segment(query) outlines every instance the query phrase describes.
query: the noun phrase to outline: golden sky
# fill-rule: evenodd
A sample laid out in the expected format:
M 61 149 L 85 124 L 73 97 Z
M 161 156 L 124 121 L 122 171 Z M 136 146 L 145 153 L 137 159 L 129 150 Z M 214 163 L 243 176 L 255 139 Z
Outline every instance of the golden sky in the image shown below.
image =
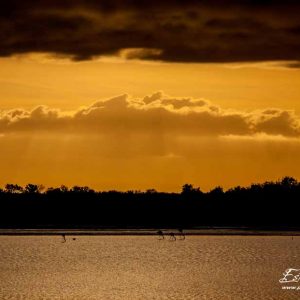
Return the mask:
M 299 91 L 300 69 L 284 67 L 284 63 L 277 62 L 259 63 L 243 63 L 221 64 L 170 63 L 133 61 L 111 58 L 80 62 L 73 62 L 67 59 L 58 59 L 45 54 L 30 54 L 8 58 L 0 58 L 0 101 L 0 108 L 5 109 L 19 106 L 29 108 L 42 104 L 63 109 L 75 109 L 82 105 L 88 105 L 94 101 L 126 93 L 136 96 L 141 97 L 161 90 L 170 95 L 183 97 L 206 98 L 225 108 L 252 109 L 271 107 L 275 107 L 300 111 Z
M 45 1 L 42 6 L 24 6 L 14 1 L 5 7 L 11 18 L 0 16 L 0 28 L 3 35 L 0 46 L 0 185 L 11 183 L 25 184 L 29 182 L 52 186 L 69 185 L 87 185 L 95 189 L 142 190 L 153 188 L 163 191 L 179 191 L 184 183 L 191 183 L 206 191 L 218 185 L 226 188 L 290 176 L 300 179 L 300 56 L 298 5 L 287 0 L 286 4 L 245 6 L 232 1 L 230 8 L 215 8 L 205 1 L 195 7 L 195 2 L 189 1 L 184 5 L 175 0 L 171 10 L 167 4 L 152 5 L 146 3 L 150 16 L 137 3 L 112 1 L 115 5 L 102 6 L 96 1 L 85 2 L 78 0 L 64 4 Z M 139 29 L 135 26 L 140 19 Z M 199 40 L 200 35 L 206 40 Z
M 273 180 L 285 175 L 300 177 L 298 166 L 300 161 L 299 116 L 300 71 L 283 67 L 279 64 L 186 64 L 132 61 L 113 59 L 83 62 L 74 62 L 64 59 L 54 59 L 46 55 L 31 55 L 19 57 L 2 58 L 0 62 L 2 66 L 0 78 L 1 90 L 1 184 L 8 182 L 28 183 L 35 182 L 47 185 L 74 184 L 88 185 L 100 189 L 146 189 L 151 187 L 168 191 L 180 190 L 182 183 L 190 182 L 206 190 L 218 184 L 226 187 L 266 180 Z

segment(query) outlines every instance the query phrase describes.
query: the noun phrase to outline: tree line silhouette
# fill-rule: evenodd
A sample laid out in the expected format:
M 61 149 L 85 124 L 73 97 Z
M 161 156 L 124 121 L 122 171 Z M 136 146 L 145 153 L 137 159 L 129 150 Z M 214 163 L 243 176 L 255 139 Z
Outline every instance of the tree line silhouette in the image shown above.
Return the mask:
M 161 192 L 151 189 L 144 192 L 138 191 L 119 192 L 114 190 L 110 191 L 96 191 L 85 186 L 75 186 L 71 188 L 65 186 L 45 189 L 42 185 L 28 184 L 24 187 L 16 184 L 7 184 L 0 192 L 0 228 L 87 228 L 91 229 L 98 228 L 187 228 L 210 227 L 237 227 L 273 229 L 300 229 L 300 182 L 291 177 L 285 177 L 279 181 L 256 184 L 246 187 L 238 186 L 225 191 L 221 187 L 217 187 L 206 193 L 190 184 L 183 185 L 181 193 L 171 193 Z

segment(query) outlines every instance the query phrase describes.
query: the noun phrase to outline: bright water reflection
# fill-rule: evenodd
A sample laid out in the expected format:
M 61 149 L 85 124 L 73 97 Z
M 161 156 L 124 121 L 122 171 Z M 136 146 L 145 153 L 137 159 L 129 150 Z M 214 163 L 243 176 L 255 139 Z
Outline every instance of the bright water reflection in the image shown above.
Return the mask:
M 300 291 L 282 290 L 279 281 L 285 269 L 291 267 L 300 268 L 300 237 L 273 237 L 233 236 L 188 236 L 185 241 L 160 241 L 154 236 L 78 236 L 75 241 L 68 237 L 66 243 L 62 243 L 62 238 L 57 236 L 0 236 L 0 299 L 81 299 L 120 299 L 125 300 L 144 299 L 236 299 L 275 300 L 300 299 Z

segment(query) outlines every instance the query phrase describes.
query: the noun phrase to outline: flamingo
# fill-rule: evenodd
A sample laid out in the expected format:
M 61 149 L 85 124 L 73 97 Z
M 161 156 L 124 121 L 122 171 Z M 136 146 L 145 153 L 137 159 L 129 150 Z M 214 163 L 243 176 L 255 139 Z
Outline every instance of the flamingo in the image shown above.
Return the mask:
M 62 243 L 65 243 L 66 241 L 65 234 L 62 235 L 63 240 Z
M 185 240 L 185 235 L 183 231 L 183 229 L 179 228 L 178 230 L 181 236 L 180 240 Z
M 162 231 L 160 229 L 159 231 L 157 231 L 158 236 L 159 234 L 159 240 L 164 240 L 164 235 Z
M 175 241 L 176 241 L 176 237 L 174 233 L 172 231 L 170 234 L 170 240 Z

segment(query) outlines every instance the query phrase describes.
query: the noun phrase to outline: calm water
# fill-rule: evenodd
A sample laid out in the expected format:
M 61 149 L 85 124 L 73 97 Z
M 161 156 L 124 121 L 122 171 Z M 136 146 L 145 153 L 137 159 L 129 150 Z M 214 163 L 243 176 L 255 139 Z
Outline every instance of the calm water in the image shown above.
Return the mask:
M 79 236 L 74 242 L 70 237 L 66 243 L 62 243 L 62 238 L 57 236 L 38 236 L 32 237 L 0 236 L 0 299 L 106 299 L 127 299 L 131 300 L 138 299 L 252 299 L 259 300 L 300 299 L 300 290 L 282 290 L 282 284 L 278 282 L 286 268 L 300 268 L 300 237 L 292 237 L 214 236 L 188 236 L 185 241 L 160 241 L 154 236 Z M 293 285 L 300 286 L 300 282 Z

